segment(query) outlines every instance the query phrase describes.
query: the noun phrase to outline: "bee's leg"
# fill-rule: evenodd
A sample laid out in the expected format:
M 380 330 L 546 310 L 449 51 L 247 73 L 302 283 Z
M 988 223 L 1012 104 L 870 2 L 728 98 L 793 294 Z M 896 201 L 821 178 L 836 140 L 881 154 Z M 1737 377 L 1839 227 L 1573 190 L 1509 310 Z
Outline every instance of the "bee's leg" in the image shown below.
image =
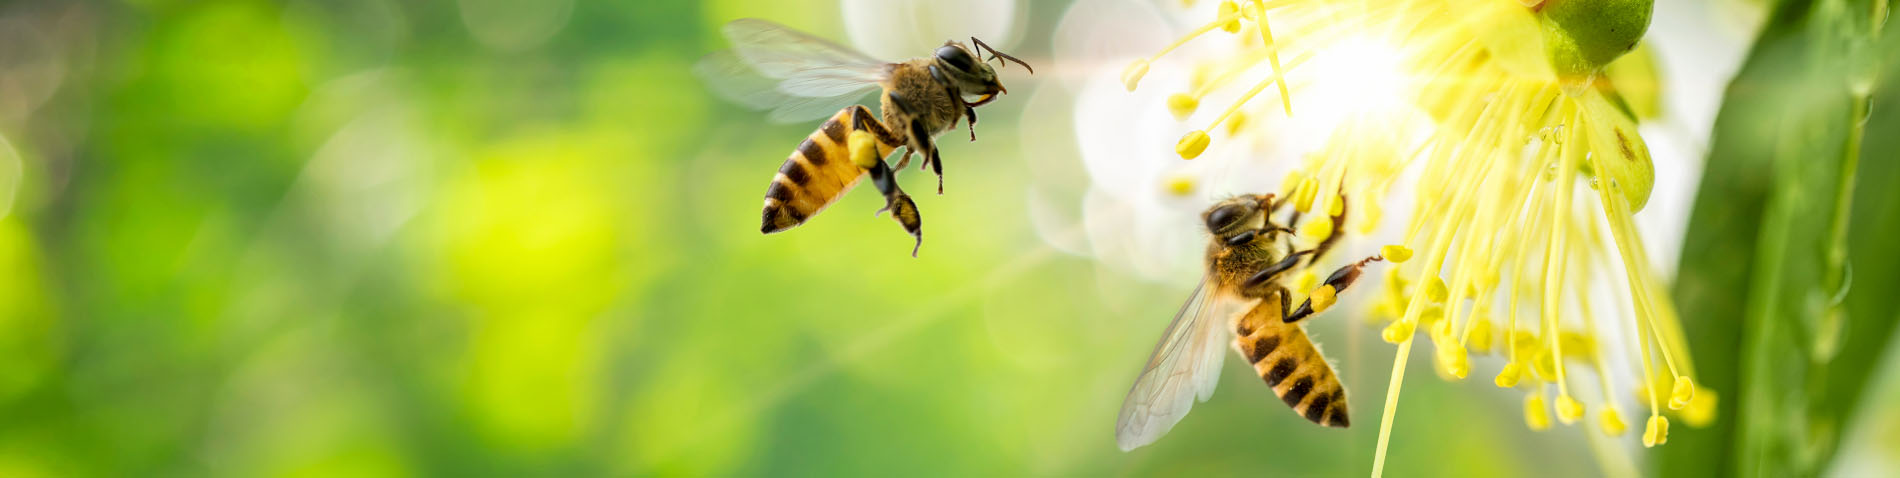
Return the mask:
M 1311 295 L 1299 308 L 1291 313 L 1283 316 L 1283 320 L 1288 323 L 1296 322 L 1328 308 L 1336 299 L 1336 294 L 1342 292 L 1354 282 L 1360 275 L 1364 266 L 1371 262 L 1384 259 L 1376 255 L 1341 267 L 1330 275 L 1323 284 L 1322 289 L 1328 286 L 1332 287 L 1332 293 L 1322 297 L 1320 303 L 1316 305 Z
M 889 145 L 900 145 L 904 142 L 899 138 L 880 121 L 864 105 L 856 105 L 852 107 L 852 121 L 851 128 L 855 131 L 865 131 L 871 133 L 879 143 Z
M 976 141 L 976 136 L 974 132 L 974 127 L 977 122 L 977 117 L 974 106 L 966 104 L 965 111 L 970 138 L 972 142 Z
M 913 145 L 918 147 L 920 153 L 925 155 L 925 161 L 931 166 L 933 171 L 938 176 L 938 194 L 942 195 L 942 176 L 941 157 L 934 141 L 924 127 L 921 121 L 912 121 L 911 126 L 911 133 Z
M 904 144 L 898 138 L 869 112 L 868 108 L 860 105 L 853 107 L 852 120 L 853 131 L 864 131 L 874 136 L 879 154 L 874 158 L 866 168 L 874 184 L 886 199 L 886 206 L 875 213 L 879 215 L 886 211 L 892 211 L 893 217 L 917 240 L 912 252 L 914 258 L 921 245 L 921 217 L 913 201 L 901 190 L 895 179 L 895 172 L 884 159 L 884 145 L 895 145 Z M 909 156 L 911 150 L 907 148 L 905 159 Z
M 1263 291 L 1272 284 L 1272 280 L 1280 274 L 1300 265 L 1302 257 L 1313 252 L 1309 250 L 1292 253 L 1279 262 L 1268 266 L 1248 278 L 1243 284 L 1243 291 Z M 1253 297 L 1260 297 L 1260 294 L 1244 294 Z
M 916 240 L 912 254 L 914 258 L 921 246 L 921 218 L 917 207 L 908 195 L 901 191 L 894 178 L 894 171 L 881 158 L 869 172 L 875 186 L 885 197 L 887 203 L 885 207 L 877 211 L 877 215 L 890 210 L 895 218 Z
M 1290 302 L 1291 292 L 1284 286 L 1277 284 L 1273 284 L 1269 286 L 1268 291 L 1274 295 L 1277 295 L 1280 308 L 1280 314 L 1284 321 L 1291 309 Z
M 896 165 L 892 167 L 893 172 L 900 171 L 908 165 L 914 152 L 911 148 L 905 147 L 904 151 L 905 151 Z

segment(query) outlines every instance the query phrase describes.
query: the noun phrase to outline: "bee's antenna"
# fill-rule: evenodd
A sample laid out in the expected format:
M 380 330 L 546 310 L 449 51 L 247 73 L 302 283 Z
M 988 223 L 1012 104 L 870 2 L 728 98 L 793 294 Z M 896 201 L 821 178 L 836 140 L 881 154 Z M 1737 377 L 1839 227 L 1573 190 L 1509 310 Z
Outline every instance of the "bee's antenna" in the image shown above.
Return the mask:
M 1033 68 L 1028 64 L 1017 58 L 996 50 L 975 37 L 971 37 L 972 42 L 981 49 L 986 50 L 992 55 L 991 61 L 999 58 L 1014 62 L 1022 66 L 1032 74 L 1034 73 Z

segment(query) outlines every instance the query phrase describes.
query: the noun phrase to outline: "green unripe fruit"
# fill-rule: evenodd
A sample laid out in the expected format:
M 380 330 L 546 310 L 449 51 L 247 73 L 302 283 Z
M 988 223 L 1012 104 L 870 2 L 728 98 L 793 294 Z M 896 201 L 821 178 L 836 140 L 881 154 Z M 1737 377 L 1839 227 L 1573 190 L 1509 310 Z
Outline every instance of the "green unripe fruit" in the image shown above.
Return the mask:
M 1591 75 L 1599 72 L 1612 61 L 1633 50 L 1646 31 L 1652 15 L 1654 0 L 1546 0 L 1536 9 L 1544 29 L 1545 47 L 1552 65 L 1558 74 L 1565 76 Z
M 1506 69 L 1517 75 L 1533 78 L 1579 80 L 1597 75 L 1612 61 L 1632 50 L 1647 30 L 1653 9 L 1654 0 L 1544 0 L 1533 5 L 1515 0 L 1451 0 L 1455 11 L 1467 12 L 1480 18 L 1475 31 L 1493 58 Z

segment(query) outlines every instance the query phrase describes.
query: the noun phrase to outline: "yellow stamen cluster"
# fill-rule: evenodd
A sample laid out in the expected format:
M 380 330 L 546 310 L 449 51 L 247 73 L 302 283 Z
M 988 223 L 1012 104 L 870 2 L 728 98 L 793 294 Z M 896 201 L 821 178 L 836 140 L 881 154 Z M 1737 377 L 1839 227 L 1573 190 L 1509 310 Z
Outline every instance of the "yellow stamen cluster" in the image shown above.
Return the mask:
M 1558 423 L 1572 425 L 1594 412 L 1601 432 L 1615 437 L 1629 428 L 1618 410 L 1613 366 L 1599 342 L 1631 341 L 1632 356 L 1614 366 L 1641 368 L 1641 382 L 1642 397 L 1649 409 L 1642 443 L 1652 446 L 1666 441 L 1669 409 L 1696 426 L 1713 417 L 1714 393 L 1697 387 L 1676 314 L 1634 228 L 1633 214 L 1646 203 L 1654 179 L 1649 154 L 1632 118 L 1593 79 L 1526 75 L 1503 64 L 1487 50 L 1484 30 L 1497 21 L 1484 9 L 1465 9 L 1473 0 L 1404 0 L 1366 3 L 1331 0 L 1227 1 L 1222 3 L 1215 18 L 1161 52 L 1131 64 L 1123 78 L 1132 91 L 1154 61 L 1196 37 L 1215 31 L 1251 33 L 1235 53 L 1197 66 L 1187 91 L 1170 96 L 1168 108 L 1178 119 L 1191 119 L 1206 94 L 1251 78 L 1253 85 L 1207 127 L 1186 134 L 1176 148 L 1182 159 L 1198 158 L 1212 143 L 1206 131 L 1227 123 L 1229 135 L 1247 130 L 1239 112 L 1271 84 L 1279 87 L 1282 108 L 1292 116 L 1287 87 L 1288 73 L 1343 38 L 1373 38 L 1393 46 L 1401 60 L 1402 103 L 1348 119 L 1282 183 L 1281 192 L 1302 214 L 1323 211 L 1298 233 L 1321 240 L 1335 228 L 1325 217 L 1341 213 L 1349 196 L 1355 212 L 1372 210 L 1400 178 L 1415 179 L 1416 200 L 1401 242 L 1380 247 L 1380 255 L 1390 263 L 1383 298 L 1372 307 L 1386 323 L 1380 336 L 1399 347 L 1383 419 L 1375 475 L 1381 465 L 1407 358 L 1419 330 L 1433 343 L 1435 368 L 1448 380 L 1462 380 L 1472 371 L 1471 354 L 1496 354 L 1504 362 L 1493 383 L 1525 391 L 1525 422 L 1533 429 L 1549 429 L 1553 410 Z M 1581 397 L 1572 388 L 1587 376 L 1594 376 L 1603 396 Z M 1609 316 L 1629 321 L 1619 327 L 1600 327 L 1593 307 L 1613 309 Z M 1608 296 L 1591 296 L 1591 279 L 1608 277 L 1617 285 Z M 1282 23 L 1285 42 L 1276 43 L 1267 21 L 1269 11 Z M 1323 287 L 1310 293 L 1330 304 L 1336 291 Z M 1626 331 L 1627 337 L 1606 337 L 1607 331 Z M 1344 9 L 1356 20 L 1339 20 Z

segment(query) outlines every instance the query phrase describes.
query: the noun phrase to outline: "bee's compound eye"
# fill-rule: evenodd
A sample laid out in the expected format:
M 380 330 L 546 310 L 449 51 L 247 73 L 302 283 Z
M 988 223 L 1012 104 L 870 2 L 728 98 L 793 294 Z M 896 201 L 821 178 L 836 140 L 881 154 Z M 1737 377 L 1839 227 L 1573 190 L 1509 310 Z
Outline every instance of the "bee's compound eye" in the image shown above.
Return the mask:
M 1246 212 L 1242 206 L 1230 204 L 1217 207 L 1208 213 L 1205 219 L 1207 228 L 1213 232 L 1219 232 L 1228 228 L 1245 217 Z
M 973 71 L 975 64 L 974 60 L 967 51 L 962 48 L 952 45 L 947 45 L 939 48 L 936 52 L 936 57 L 941 61 L 953 68 L 960 71 L 967 72 Z

